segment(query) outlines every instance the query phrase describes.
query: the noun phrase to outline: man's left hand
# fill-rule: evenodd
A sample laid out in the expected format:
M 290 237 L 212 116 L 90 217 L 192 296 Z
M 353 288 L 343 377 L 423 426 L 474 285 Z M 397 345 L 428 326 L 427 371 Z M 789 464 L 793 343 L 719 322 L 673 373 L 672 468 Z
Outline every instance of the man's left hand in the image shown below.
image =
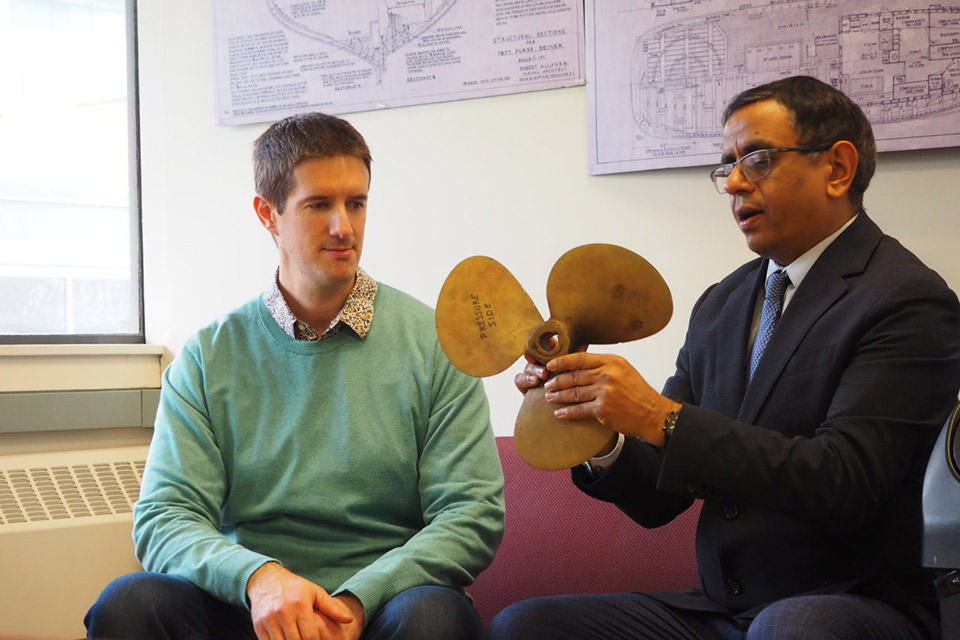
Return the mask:
M 591 418 L 625 435 L 639 437 L 656 446 L 664 445 L 663 423 L 669 414 L 682 406 L 663 396 L 653 389 L 627 360 L 615 355 L 581 352 L 558 357 L 547 364 L 547 369 L 555 375 L 545 383 L 546 401 L 557 403 L 570 403 L 554 412 L 558 418 L 566 420 Z
M 364 618 L 365 614 L 363 606 L 357 597 L 347 591 L 332 598 L 338 601 L 342 607 L 350 611 L 353 617 L 352 621 L 348 623 L 340 623 L 324 616 L 321 621 L 321 640 L 359 640 L 364 628 Z

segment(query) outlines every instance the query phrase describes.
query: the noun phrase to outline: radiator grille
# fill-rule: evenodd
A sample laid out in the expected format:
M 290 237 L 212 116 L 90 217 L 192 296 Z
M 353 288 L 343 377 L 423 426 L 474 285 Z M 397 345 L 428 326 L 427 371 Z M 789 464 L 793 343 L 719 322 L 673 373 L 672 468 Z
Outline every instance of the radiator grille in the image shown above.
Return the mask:
M 0 470 L 0 526 L 27 523 L 63 520 L 129 513 L 138 496 L 145 462 L 141 460 L 17 467 Z

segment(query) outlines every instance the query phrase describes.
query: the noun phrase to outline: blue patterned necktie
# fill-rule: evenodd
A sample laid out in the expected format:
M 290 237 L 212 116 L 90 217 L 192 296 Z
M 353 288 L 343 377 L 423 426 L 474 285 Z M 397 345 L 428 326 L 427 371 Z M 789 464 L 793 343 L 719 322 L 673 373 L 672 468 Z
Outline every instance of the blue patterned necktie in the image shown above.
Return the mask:
M 766 293 L 763 305 L 760 323 L 755 340 L 750 365 L 750 376 L 751 380 L 769 342 L 781 314 L 784 293 L 790 282 L 789 278 L 784 270 L 777 270 L 769 276 L 766 285 Z

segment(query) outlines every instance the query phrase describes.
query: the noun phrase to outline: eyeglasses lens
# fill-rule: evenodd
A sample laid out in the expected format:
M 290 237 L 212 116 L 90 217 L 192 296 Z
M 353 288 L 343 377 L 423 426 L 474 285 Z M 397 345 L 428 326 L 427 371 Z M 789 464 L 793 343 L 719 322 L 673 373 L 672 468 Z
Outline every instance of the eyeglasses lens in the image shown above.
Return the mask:
M 723 169 L 725 167 L 719 167 L 711 172 L 711 177 L 716 190 L 721 194 L 725 194 L 725 186 L 729 173 Z
M 759 150 L 744 157 L 741 161 L 741 168 L 746 178 L 751 181 L 758 181 L 769 175 L 772 165 L 772 157 L 768 150 Z

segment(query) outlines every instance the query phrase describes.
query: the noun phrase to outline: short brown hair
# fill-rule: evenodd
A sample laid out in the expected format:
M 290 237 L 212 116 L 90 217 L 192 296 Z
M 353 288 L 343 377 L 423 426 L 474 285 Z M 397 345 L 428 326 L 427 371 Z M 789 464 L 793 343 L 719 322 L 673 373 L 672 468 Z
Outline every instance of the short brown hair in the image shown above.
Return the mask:
M 255 140 L 253 154 L 256 192 L 269 201 L 282 213 L 293 185 L 293 169 L 298 162 L 307 158 L 316 157 L 350 156 L 362 159 L 370 173 L 372 158 L 370 151 L 362 135 L 347 121 L 331 115 L 316 112 L 293 115 L 274 124 Z

